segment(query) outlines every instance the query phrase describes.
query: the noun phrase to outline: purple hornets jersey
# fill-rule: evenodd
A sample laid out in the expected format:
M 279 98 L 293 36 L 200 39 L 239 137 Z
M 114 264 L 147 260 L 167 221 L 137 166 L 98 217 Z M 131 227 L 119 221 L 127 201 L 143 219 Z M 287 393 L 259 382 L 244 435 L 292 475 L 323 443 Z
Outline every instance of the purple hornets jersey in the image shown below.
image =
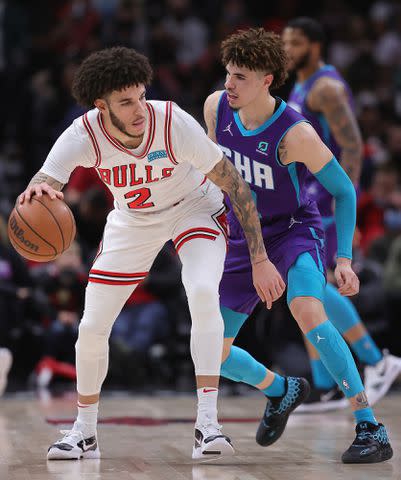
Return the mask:
M 225 91 L 220 98 L 217 114 L 216 131 L 217 142 L 224 153 L 234 164 L 252 190 L 257 209 L 260 215 L 262 224 L 266 222 L 270 223 L 279 217 L 291 217 L 301 207 L 307 207 L 311 202 L 304 183 L 310 174 L 304 164 L 294 162 L 288 166 L 281 164 L 278 152 L 280 142 L 289 129 L 299 122 L 304 122 L 305 118 L 291 108 L 282 100 L 278 107 L 273 114 L 265 123 L 255 130 L 246 130 L 241 123 L 238 112 L 230 108 Z M 229 209 L 230 224 L 239 223 Z M 227 205 L 231 207 L 228 198 Z
M 302 163 L 281 164 L 278 153 L 279 144 L 287 132 L 298 123 L 307 120 L 281 100 L 277 100 L 275 112 L 263 125 L 254 130 L 245 130 L 237 112 L 230 108 L 225 91 L 221 96 L 217 112 L 216 131 L 216 139 L 222 150 L 240 172 L 250 187 L 259 213 L 264 241 L 269 257 L 280 273 L 286 283 L 288 270 L 302 253 L 309 252 L 319 269 L 323 274 L 325 261 L 323 233 L 320 216 L 316 203 L 308 197 L 305 182 L 309 174 L 307 169 Z M 231 207 L 227 217 L 229 225 L 228 249 L 223 276 L 220 285 L 220 300 L 222 305 L 236 311 L 250 314 L 259 300 L 252 281 L 252 270 L 247 243 L 242 229 Z
M 328 77 L 341 82 L 344 86 L 348 96 L 350 106 L 354 111 L 354 102 L 350 88 L 336 69 L 330 65 L 324 65 L 311 76 L 304 83 L 296 83 L 289 96 L 288 103 L 292 108 L 301 114 L 309 121 L 325 144 L 339 160 L 340 148 L 330 131 L 329 126 L 324 116 L 321 112 L 314 112 L 310 110 L 307 105 L 307 97 L 314 85 L 316 81 L 322 77 Z M 321 214 L 325 217 L 332 216 L 332 197 L 311 174 L 308 181 L 308 192 L 312 198 L 316 200 Z
M 353 111 L 355 107 L 352 93 L 348 85 L 336 69 L 330 65 L 324 65 L 303 83 L 296 83 L 289 96 L 288 104 L 303 115 L 313 126 L 322 140 L 340 161 L 340 148 L 330 131 L 329 126 L 324 116 L 321 112 L 314 112 L 310 110 L 307 105 L 307 97 L 309 93 L 318 79 L 324 77 L 332 78 L 340 82 L 344 85 L 349 101 L 350 106 Z M 325 231 L 326 245 L 326 254 L 327 264 L 330 268 L 334 268 L 337 249 L 336 227 L 335 226 L 333 212 L 333 201 L 332 197 L 317 180 L 312 174 L 307 180 L 307 190 L 309 195 L 317 202 L 319 210 L 321 214 Z

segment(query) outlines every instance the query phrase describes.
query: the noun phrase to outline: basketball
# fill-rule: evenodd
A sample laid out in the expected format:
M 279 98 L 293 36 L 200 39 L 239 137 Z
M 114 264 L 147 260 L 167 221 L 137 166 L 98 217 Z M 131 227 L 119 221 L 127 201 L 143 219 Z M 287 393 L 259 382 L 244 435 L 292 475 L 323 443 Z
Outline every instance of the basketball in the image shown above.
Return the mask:
M 57 199 L 52 200 L 46 193 L 40 197 L 33 195 L 30 202 L 26 201 L 21 205 L 17 204 L 10 214 L 8 225 L 8 235 L 12 245 L 19 254 L 27 259 L 39 262 L 47 262 L 53 260 L 63 253 L 71 244 L 74 239 L 76 232 L 75 220 L 71 211 L 64 201 Z

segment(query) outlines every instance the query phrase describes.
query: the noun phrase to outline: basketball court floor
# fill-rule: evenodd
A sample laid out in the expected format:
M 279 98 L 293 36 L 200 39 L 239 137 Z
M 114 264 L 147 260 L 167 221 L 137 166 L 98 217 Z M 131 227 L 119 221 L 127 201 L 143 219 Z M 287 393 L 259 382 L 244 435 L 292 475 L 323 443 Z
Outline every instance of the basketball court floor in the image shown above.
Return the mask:
M 46 461 L 47 447 L 60 436 L 59 430 L 68 428 L 75 415 L 75 398 L 73 394 L 59 398 L 22 393 L 3 397 L 0 401 L 0 480 L 73 480 L 77 479 L 92 480 L 253 480 L 374 480 L 401 479 L 401 391 L 387 395 L 376 408 L 377 417 L 388 427 L 394 452 L 394 458 L 381 464 L 365 465 L 345 465 L 340 462 L 341 454 L 354 439 L 352 418 L 349 410 L 315 415 L 293 415 L 282 438 L 275 444 L 267 448 L 259 447 L 254 439 L 259 417 L 265 406 L 262 396 L 222 397 L 219 402 L 220 421 L 224 424 L 224 433 L 230 436 L 236 449 L 236 455 L 227 459 L 195 464 L 191 459 L 195 405 L 195 396 L 130 396 L 124 393 L 107 394 L 103 397 L 100 408 L 99 443 L 102 454 L 101 460 L 67 461 Z

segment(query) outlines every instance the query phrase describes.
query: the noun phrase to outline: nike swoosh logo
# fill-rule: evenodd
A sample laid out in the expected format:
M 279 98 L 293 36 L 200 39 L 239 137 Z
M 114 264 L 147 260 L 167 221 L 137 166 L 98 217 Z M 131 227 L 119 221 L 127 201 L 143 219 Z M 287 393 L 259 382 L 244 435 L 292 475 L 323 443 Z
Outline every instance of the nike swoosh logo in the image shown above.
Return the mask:
M 204 393 L 214 392 L 218 390 L 216 389 L 208 389 L 204 388 L 203 390 L 203 394 Z

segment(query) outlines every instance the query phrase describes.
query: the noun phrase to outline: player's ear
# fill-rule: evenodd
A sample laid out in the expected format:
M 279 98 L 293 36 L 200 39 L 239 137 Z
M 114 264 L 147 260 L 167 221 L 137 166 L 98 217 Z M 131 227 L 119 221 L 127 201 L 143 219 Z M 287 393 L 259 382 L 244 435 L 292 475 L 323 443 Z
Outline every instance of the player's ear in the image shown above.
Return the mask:
M 105 112 L 107 104 L 105 100 L 100 98 L 95 100 L 94 104 L 101 112 Z
M 264 84 L 267 88 L 271 88 L 270 87 L 273 82 L 274 77 L 273 76 L 272 74 L 266 74 L 264 77 Z

